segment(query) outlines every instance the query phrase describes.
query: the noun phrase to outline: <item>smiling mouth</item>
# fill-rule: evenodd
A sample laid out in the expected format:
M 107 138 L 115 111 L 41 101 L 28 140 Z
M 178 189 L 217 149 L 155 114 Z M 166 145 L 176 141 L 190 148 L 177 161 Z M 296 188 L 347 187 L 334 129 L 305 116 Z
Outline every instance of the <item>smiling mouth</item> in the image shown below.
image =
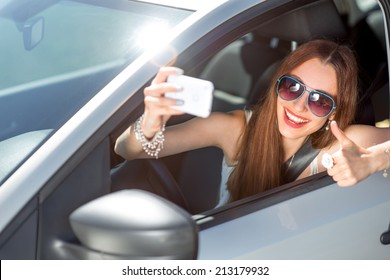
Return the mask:
M 309 120 L 300 118 L 295 115 L 294 115 L 286 109 L 285 108 L 285 112 L 288 120 L 294 123 L 299 124 L 303 124 L 309 122 Z

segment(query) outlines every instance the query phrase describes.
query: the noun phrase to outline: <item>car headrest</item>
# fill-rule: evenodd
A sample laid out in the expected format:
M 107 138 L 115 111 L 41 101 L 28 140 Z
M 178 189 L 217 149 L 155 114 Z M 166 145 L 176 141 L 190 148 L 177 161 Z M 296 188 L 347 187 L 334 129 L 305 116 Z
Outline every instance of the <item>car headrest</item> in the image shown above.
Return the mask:
M 333 1 L 326 0 L 315 2 L 277 17 L 266 23 L 253 32 L 262 37 L 275 37 L 283 40 L 294 41 L 299 43 L 308 41 L 308 40 L 321 37 L 331 39 L 342 38 L 346 36 L 346 29 L 338 11 Z

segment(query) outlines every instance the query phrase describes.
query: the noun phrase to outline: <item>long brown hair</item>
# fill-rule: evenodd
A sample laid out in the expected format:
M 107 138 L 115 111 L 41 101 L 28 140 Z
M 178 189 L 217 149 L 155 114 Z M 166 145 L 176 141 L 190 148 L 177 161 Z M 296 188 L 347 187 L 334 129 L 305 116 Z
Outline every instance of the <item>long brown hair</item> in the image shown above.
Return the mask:
M 228 180 L 228 187 L 233 201 L 268 190 L 284 183 L 282 172 L 282 166 L 284 158 L 284 153 L 281 135 L 278 129 L 276 108 L 277 100 L 276 88 L 277 79 L 281 76 L 289 73 L 294 69 L 310 59 L 317 58 L 323 62 L 330 65 L 335 69 L 337 78 L 337 87 L 336 108 L 334 118 L 342 130 L 352 123 L 356 109 L 357 95 L 357 64 L 353 53 L 349 47 L 325 40 L 315 40 L 303 44 L 285 58 L 271 80 L 269 88 L 265 99 L 254 106 L 252 115 L 243 133 L 237 157 L 237 165 Z M 313 147 L 319 149 L 323 148 L 331 144 L 334 140 L 332 132 L 321 129 L 311 135 Z

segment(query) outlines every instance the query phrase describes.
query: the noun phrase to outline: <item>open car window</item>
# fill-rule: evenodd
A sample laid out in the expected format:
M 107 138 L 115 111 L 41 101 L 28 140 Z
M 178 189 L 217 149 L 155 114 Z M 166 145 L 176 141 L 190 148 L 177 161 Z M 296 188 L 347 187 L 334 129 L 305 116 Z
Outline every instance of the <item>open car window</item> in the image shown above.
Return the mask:
M 269 81 L 280 61 L 300 44 L 310 39 L 321 37 L 340 40 L 349 43 L 356 52 L 360 65 L 360 101 L 355 123 L 377 126 L 388 125 L 389 113 L 389 98 L 387 68 L 387 54 L 382 40 L 384 36 L 384 23 L 383 14 L 377 2 L 368 10 L 364 10 L 358 20 L 350 9 L 359 7 L 354 6 L 349 9 L 337 5 L 339 1 L 319 1 L 318 5 L 308 5 L 295 10 L 288 10 L 282 15 L 273 19 L 249 27 L 250 32 L 243 34 L 239 34 L 235 40 L 231 40 L 210 57 L 205 54 L 206 59 L 189 63 L 184 70 L 189 74 L 204 79 L 212 81 L 215 88 L 214 94 L 213 111 L 220 111 L 227 112 L 232 110 L 248 108 L 262 99 L 263 95 L 269 86 Z M 212 209 L 217 205 L 221 181 L 226 182 L 228 173 L 223 171 L 222 163 L 224 155 L 216 148 L 207 148 L 163 159 L 183 193 L 184 197 L 188 198 L 192 213 L 198 213 Z M 181 117 L 170 120 L 172 124 L 182 121 Z M 368 45 L 364 42 L 368 40 L 372 42 Z M 375 13 L 375 25 L 372 18 Z M 217 41 L 213 45 L 220 45 Z M 262 197 L 261 193 L 255 197 Z

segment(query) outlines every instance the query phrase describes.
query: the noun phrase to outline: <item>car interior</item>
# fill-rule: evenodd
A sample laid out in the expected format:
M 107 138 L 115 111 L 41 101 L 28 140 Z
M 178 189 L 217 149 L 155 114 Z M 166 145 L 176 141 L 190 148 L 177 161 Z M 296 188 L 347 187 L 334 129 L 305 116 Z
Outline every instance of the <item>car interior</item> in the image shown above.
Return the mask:
M 332 1 L 324 0 L 307 5 L 275 18 L 265 23 L 229 44 L 204 62 L 196 65 L 190 71 L 191 75 L 214 82 L 214 93 L 213 110 L 226 112 L 237 109 L 248 108 L 259 100 L 268 86 L 267 82 L 280 61 L 298 45 L 308 40 L 318 38 L 328 38 L 350 45 L 356 52 L 360 68 L 359 103 L 355 123 L 373 125 L 387 125 L 389 116 L 388 73 L 386 49 L 382 11 L 376 2 L 362 10 L 360 1 Z M 112 170 L 112 191 L 128 188 L 129 184 L 144 187 L 148 190 L 159 194 L 183 207 L 193 214 L 212 209 L 218 200 L 221 171 L 222 152 L 217 148 L 212 147 L 175 155 L 157 160 L 139 160 L 122 162 Z M 172 125 L 190 118 L 190 116 L 173 117 L 167 125 Z
M 222 151 L 213 146 L 159 159 L 147 159 L 127 161 L 115 154 L 113 147 L 116 139 L 142 112 L 142 92 L 138 93 L 137 105 L 125 104 L 121 110 L 129 109 L 128 118 L 119 124 L 116 118 L 114 126 L 109 128 L 110 134 L 91 148 L 79 150 L 59 172 L 34 196 L 0 238 L 0 258 L 18 258 L 20 253 L 24 259 L 42 258 L 46 259 L 69 258 L 74 255 L 78 258 L 88 258 L 88 253 L 77 246 L 78 242 L 69 225 L 69 216 L 76 208 L 97 197 L 123 189 L 139 188 L 155 193 L 177 204 L 194 215 L 214 208 L 218 200 L 221 175 Z M 388 73 L 385 32 L 383 13 L 375 0 L 320 0 L 303 6 L 301 1 L 292 1 L 288 5 L 298 7 L 266 21 L 262 20 L 245 34 L 239 34 L 221 47 L 209 50 L 202 60 L 197 61 L 187 58 L 188 64 L 181 65 L 179 56 L 177 66 L 182 67 L 188 75 L 212 81 L 215 87 L 213 111 L 228 111 L 247 108 L 260 101 L 268 85 L 269 78 L 283 57 L 305 41 L 316 38 L 329 38 L 350 44 L 357 54 L 360 70 L 360 101 L 355 123 L 389 127 L 389 96 Z M 7 131 L 7 123 L 0 121 L 0 149 L 4 158 L 12 158 L 18 162 L 52 132 L 53 125 L 51 117 L 66 106 L 71 98 L 87 98 L 82 87 L 80 91 L 63 94 L 70 82 L 100 81 L 96 83 L 87 82 L 87 86 L 98 92 L 112 77 L 112 72 L 119 73 L 124 65 L 120 64 L 91 73 L 83 72 L 85 76 L 71 77 L 45 85 L 36 84 L 33 89 L 13 88 L 14 92 L 4 92 L 0 109 L 20 108 L 13 113 L 15 120 L 32 122 L 36 117 L 20 118 L 21 114 L 43 114 L 41 123 L 27 123 L 20 126 L 36 131 L 18 130 L 11 136 Z M 37 112 L 29 112 L 29 104 L 39 103 L 40 95 L 50 95 L 58 106 L 47 111 L 43 104 L 36 104 Z M 7 175 L 15 165 L 3 160 L 0 164 L 0 181 L 4 179 L 2 171 Z M 28 91 L 26 102 L 17 107 L 16 93 Z M 173 125 L 189 119 L 189 114 L 178 117 L 172 117 L 167 125 Z M 19 143 L 23 143 L 27 151 L 22 151 Z

